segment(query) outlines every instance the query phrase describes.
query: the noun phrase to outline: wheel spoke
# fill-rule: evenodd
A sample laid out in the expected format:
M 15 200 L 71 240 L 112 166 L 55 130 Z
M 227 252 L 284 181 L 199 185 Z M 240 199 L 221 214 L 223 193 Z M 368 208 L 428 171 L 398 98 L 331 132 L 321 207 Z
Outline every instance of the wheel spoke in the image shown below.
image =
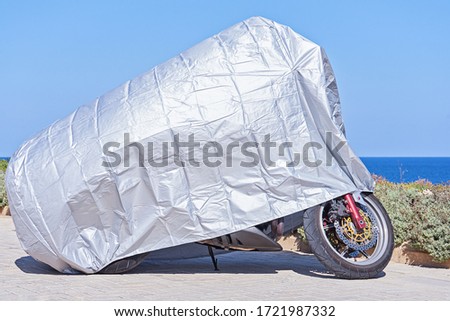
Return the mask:
M 341 254 L 344 258 L 345 256 L 348 252 L 349 248 L 350 247 L 346 246 L 343 251 L 340 252 L 340 256 Z
M 330 229 L 334 228 L 334 225 L 330 224 L 326 224 L 328 225 L 323 226 L 323 229 L 326 231 Z
M 370 257 L 366 251 L 362 250 L 358 251 L 367 259 L 371 258 Z

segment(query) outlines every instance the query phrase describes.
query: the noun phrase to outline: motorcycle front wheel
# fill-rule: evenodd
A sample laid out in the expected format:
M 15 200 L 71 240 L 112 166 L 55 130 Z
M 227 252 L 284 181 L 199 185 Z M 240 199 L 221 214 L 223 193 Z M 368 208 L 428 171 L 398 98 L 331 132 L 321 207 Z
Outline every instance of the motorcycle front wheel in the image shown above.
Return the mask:
M 349 215 L 337 210 L 342 199 L 338 199 L 306 210 L 304 214 L 304 228 L 307 239 L 312 251 L 321 263 L 338 277 L 348 279 L 365 279 L 377 277 L 383 270 L 389 262 L 392 255 L 394 244 L 394 237 L 392 224 L 386 211 L 383 206 L 373 194 L 363 194 L 364 204 L 355 202 L 366 223 L 366 228 L 362 231 L 357 231 L 354 226 Z

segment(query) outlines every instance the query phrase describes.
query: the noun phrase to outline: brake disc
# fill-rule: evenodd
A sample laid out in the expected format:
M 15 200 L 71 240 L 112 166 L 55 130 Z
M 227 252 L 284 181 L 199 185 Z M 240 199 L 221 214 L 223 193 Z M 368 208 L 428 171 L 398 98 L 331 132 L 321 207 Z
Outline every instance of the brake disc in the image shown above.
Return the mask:
M 356 251 L 365 251 L 373 247 L 376 243 L 378 239 L 379 230 L 376 224 L 376 219 L 373 213 L 366 206 L 359 204 L 362 210 L 361 215 L 364 219 L 366 223 L 366 227 L 361 231 L 357 231 L 352 221 L 350 216 L 342 217 L 335 220 L 333 224 L 334 224 L 335 230 L 338 237 L 347 247 Z

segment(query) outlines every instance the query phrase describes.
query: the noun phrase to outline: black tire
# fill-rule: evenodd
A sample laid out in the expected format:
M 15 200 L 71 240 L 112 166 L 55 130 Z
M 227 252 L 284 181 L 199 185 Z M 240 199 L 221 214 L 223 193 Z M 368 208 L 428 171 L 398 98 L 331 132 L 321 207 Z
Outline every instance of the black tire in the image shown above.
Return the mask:
M 304 214 L 304 230 L 312 251 L 321 263 L 339 278 L 352 279 L 365 279 L 377 277 L 390 261 L 392 255 L 394 244 L 394 237 L 392 225 L 388 215 L 383 206 L 373 194 L 364 194 L 363 197 L 366 203 L 367 209 L 371 211 L 378 227 L 378 237 L 376 242 L 370 250 L 372 255 L 368 255 L 366 251 L 360 252 L 349 249 L 358 255 L 363 259 L 348 257 L 348 253 L 344 249 L 340 254 L 338 250 L 346 245 L 336 237 L 335 239 L 332 234 L 337 235 L 332 226 L 328 225 L 326 230 L 324 227 L 324 217 L 326 220 L 330 203 L 326 203 L 316 207 L 306 210 Z M 357 203 L 357 206 L 363 209 L 364 207 Z
M 98 273 L 105 274 L 122 274 L 130 271 L 138 266 L 147 257 L 148 253 L 142 253 L 144 254 L 140 254 L 130 257 L 116 261 L 110 264 L 98 272 Z

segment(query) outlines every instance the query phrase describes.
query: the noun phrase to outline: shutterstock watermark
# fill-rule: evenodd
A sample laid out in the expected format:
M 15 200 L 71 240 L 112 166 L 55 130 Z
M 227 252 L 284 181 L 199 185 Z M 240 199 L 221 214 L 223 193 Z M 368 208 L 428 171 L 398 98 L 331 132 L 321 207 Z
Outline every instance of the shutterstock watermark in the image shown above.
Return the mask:
M 139 167 L 165 167 L 172 163 L 180 167 L 190 166 L 199 168 L 202 164 L 207 167 L 217 167 L 221 166 L 232 167 L 234 161 L 239 160 L 239 166 L 246 168 L 262 165 L 269 167 L 295 167 L 302 164 L 308 167 L 331 166 L 333 158 L 346 143 L 346 141 L 334 141 L 332 132 L 326 132 L 325 141 L 320 142 L 310 141 L 294 148 L 294 142 L 286 142 L 272 141 L 270 133 L 265 135 L 262 141 L 247 141 L 243 142 L 235 141 L 225 144 L 214 141 L 200 142 L 195 139 L 195 134 L 188 135 L 187 140 L 181 140 L 179 134 L 175 134 L 172 141 L 149 142 L 145 144 L 130 141 L 130 133 L 124 133 L 122 142 L 108 142 L 103 145 L 103 155 L 108 159 L 102 162 L 103 167 L 116 167 L 122 164 L 126 167 L 130 167 L 131 162 L 137 162 Z M 291 159 L 281 164 L 281 159 Z

